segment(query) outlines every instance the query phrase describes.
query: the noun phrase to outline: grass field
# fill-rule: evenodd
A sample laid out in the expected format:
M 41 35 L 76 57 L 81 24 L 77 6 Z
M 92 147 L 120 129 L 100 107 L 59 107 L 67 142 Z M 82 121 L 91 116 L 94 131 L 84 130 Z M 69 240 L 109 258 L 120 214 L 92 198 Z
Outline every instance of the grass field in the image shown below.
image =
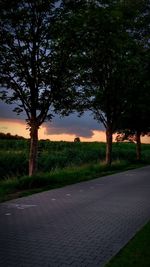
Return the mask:
M 111 261 L 108 264 L 107 263 L 105 267 L 149 267 L 150 265 L 150 222 L 148 222 L 135 236 Z
M 61 187 L 66 185 L 88 180 L 107 175 L 117 172 L 139 167 L 150 163 L 150 145 L 142 145 L 142 162 L 137 162 L 136 159 L 135 144 L 127 143 L 113 144 L 113 162 L 111 167 L 106 166 L 104 162 L 105 156 L 105 143 L 100 143 L 96 142 L 92 143 L 56 142 L 46 141 L 39 141 L 38 168 L 38 174 L 31 177 L 28 176 L 28 164 L 29 142 L 28 140 L 0 140 L 0 201 L 3 201 L 45 190 Z
M 104 161 L 105 157 L 105 143 L 92 142 L 92 143 L 59 142 L 43 141 L 39 141 L 38 167 L 39 172 L 50 172 L 58 169 L 62 169 L 68 167 L 81 166 L 85 164 L 95 164 Z M 16 176 L 28 175 L 28 164 L 29 144 L 29 140 L 0 140 L 0 180 Z M 113 143 L 113 161 L 126 161 L 127 164 L 132 164 L 136 162 L 135 144 L 127 143 Z M 142 158 L 144 163 L 150 163 L 150 145 L 144 144 L 142 146 Z

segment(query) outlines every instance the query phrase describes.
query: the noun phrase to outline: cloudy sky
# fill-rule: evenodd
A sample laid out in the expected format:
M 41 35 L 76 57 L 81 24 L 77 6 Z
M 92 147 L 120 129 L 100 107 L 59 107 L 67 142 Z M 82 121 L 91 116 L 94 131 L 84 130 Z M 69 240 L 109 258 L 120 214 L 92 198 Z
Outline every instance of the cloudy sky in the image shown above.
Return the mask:
M 73 141 L 76 136 L 80 137 L 84 141 L 105 141 L 105 137 L 104 128 L 102 124 L 98 124 L 93 118 L 89 112 L 86 112 L 83 116 L 79 117 L 75 114 L 71 114 L 71 115 L 67 117 L 61 118 L 58 115 L 53 118 L 51 122 L 44 123 L 39 132 L 39 137 L 43 139 L 58 140 L 64 140 Z M 0 101 L 0 132 L 16 134 L 28 137 L 28 130 L 26 130 L 25 118 L 26 118 L 25 114 L 20 115 L 19 117 L 16 113 L 12 111 L 13 109 L 13 105 L 8 105 Z
M 105 134 L 105 130 L 102 124 L 97 123 L 89 112 L 86 112 L 82 117 L 78 117 L 77 114 L 72 114 L 68 117 L 60 118 L 58 115 L 53 118 L 51 122 L 44 123 L 40 128 L 39 133 L 39 139 L 47 139 L 59 141 L 59 140 L 68 141 L 73 141 L 75 137 L 80 137 L 81 141 L 106 141 Z M 25 114 L 20 115 L 19 117 L 16 113 L 12 111 L 13 109 L 13 105 L 8 105 L 0 101 L 0 132 L 6 133 L 10 133 L 14 135 L 17 134 L 25 137 L 29 137 L 29 132 L 26 128 L 25 118 L 26 118 Z M 142 142 L 146 143 L 150 143 L 150 137 L 146 137 L 142 138 Z M 115 141 L 115 135 L 114 138 Z
M 81 141 L 85 141 L 90 142 L 95 141 L 99 141 L 106 142 L 105 130 L 102 124 L 97 123 L 89 112 L 86 112 L 82 117 L 78 117 L 77 114 L 72 114 L 67 117 L 61 118 L 57 115 L 53 118 L 51 122 L 47 122 L 43 124 L 40 128 L 39 133 L 39 139 L 49 139 L 53 141 L 74 141 L 74 137 L 80 137 Z M 26 127 L 26 124 L 25 120 L 26 118 L 25 114 L 20 115 L 19 117 L 16 113 L 12 111 L 13 109 L 13 105 L 8 105 L 0 101 L 0 132 L 6 133 L 10 133 L 14 135 L 17 134 L 29 138 L 29 131 Z M 146 137 L 142 137 L 142 143 L 150 143 L 150 137 L 144 136 Z M 115 134 L 113 139 L 115 141 Z

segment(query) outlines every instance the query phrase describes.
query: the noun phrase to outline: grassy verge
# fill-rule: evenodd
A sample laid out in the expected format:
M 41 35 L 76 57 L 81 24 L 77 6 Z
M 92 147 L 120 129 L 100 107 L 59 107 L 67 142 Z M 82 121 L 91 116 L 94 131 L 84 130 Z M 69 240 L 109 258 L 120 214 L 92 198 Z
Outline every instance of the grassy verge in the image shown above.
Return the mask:
M 148 222 L 135 236 L 111 261 L 107 264 L 106 265 L 105 267 L 149 267 L 150 265 L 150 222 Z
M 53 171 L 48 173 L 39 173 L 31 177 L 27 176 L 17 177 L 8 178 L 0 182 L 0 202 L 28 195 L 46 190 L 62 187 L 66 185 L 72 184 L 96 178 L 103 176 L 112 174 L 117 172 L 135 168 L 143 166 L 142 164 L 130 164 L 125 161 L 117 161 L 113 162 L 111 167 L 109 167 L 104 164 L 85 165 L 81 167 L 69 167 L 64 169 L 58 170 Z

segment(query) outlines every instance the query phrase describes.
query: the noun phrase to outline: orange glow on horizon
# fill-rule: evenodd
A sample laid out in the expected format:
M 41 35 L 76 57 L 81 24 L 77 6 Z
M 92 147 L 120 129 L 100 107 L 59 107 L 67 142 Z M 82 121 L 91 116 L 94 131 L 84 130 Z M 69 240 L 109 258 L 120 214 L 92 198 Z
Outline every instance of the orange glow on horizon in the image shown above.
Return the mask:
M 26 129 L 26 122 L 18 119 L 0 119 L 0 132 L 6 133 L 10 133 L 13 135 L 17 135 L 25 137 L 25 138 L 29 138 L 29 130 Z M 70 141 L 68 142 L 74 141 L 74 140 L 76 136 L 75 134 L 62 134 L 48 135 L 46 129 L 46 125 L 45 127 L 44 125 L 40 127 L 39 132 L 39 139 L 49 139 L 52 141 Z M 93 136 L 89 138 L 81 137 L 80 138 L 81 141 L 86 142 L 91 142 L 98 141 L 105 142 L 106 140 L 105 136 L 105 132 L 101 131 L 93 131 Z
M 7 133 L 11 133 L 12 135 L 16 135 L 22 136 L 26 138 L 29 138 L 29 130 L 25 129 L 27 128 L 25 121 L 24 121 L 17 119 L 8 119 L 0 118 L 0 132 Z M 40 127 L 39 132 L 39 139 L 48 139 L 52 141 L 74 141 L 74 139 L 76 136 L 77 135 L 69 134 L 60 134 L 50 135 L 46 134 L 46 126 L 44 125 Z M 94 130 L 93 132 L 93 136 L 89 138 L 81 137 L 79 136 L 81 141 L 86 142 L 92 142 L 96 141 L 101 142 L 106 142 L 106 139 L 105 132 L 103 131 Z M 150 143 L 150 136 L 145 136 L 140 139 L 142 139 L 142 143 Z M 115 139 L 115 134 L 114 136 L 114 141 Z

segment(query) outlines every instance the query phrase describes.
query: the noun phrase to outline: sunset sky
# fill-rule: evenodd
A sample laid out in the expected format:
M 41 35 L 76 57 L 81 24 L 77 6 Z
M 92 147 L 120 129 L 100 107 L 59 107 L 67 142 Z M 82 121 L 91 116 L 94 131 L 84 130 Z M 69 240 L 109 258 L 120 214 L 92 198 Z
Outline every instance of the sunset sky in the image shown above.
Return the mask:
M 39 131 L 39 139 L 47 139 L 59 141 L 61 140 L 66 141 L 73 141 L 76 136 L 80 137 L 81 141 L 106 141 L 105 135 L 104 128 L 102 124 L 98 124 L 92 117 L 90 113 L 86 112 L 83 116 L 79 118 L 76 114 L 72 114 L 68 117 L 60 118 L 59 116 L 55 116 L 51 122 L 44 123 L 41 127 Z M 29 132 L 26 128 L 25 118 L 25 114 L 18 116 L 12 111 L 13 107 L 12 105 L 7 105 L 1 102 L 0 103 L 0 132 L 7 133 L 15 134 L 26 137 L 29 137 Z M 142 143 L 150 143 L 150 137 L 146 136 L 142 138 Z
M 40 128 L 39 133 L 39 139 L 45 139 L 56 140 L 73 141 L 75 137 L 79 136 L 82 141 L 105 141 L 105 136 L 104 127 L 93 120 L 92 116 L 88 112 L 80 118 L 76 114 L 72 114 L 67 117 L 61 118 L 57 115 L 53 118 L 51 122 L 47 122 L 43 124 Z M 22 115 L 17 116 L 15 112 L 12 111 L 13 107 L 12 105 L 7 105 L 1 102 L 0 105 L 0 132 L 6 133 L 10 132 L 12 135 L 17 134 L 25 137 L 29 137 L 29 132 L 26 128 L 25 118 L 26 118 L 25 114 L 20 114 Z

